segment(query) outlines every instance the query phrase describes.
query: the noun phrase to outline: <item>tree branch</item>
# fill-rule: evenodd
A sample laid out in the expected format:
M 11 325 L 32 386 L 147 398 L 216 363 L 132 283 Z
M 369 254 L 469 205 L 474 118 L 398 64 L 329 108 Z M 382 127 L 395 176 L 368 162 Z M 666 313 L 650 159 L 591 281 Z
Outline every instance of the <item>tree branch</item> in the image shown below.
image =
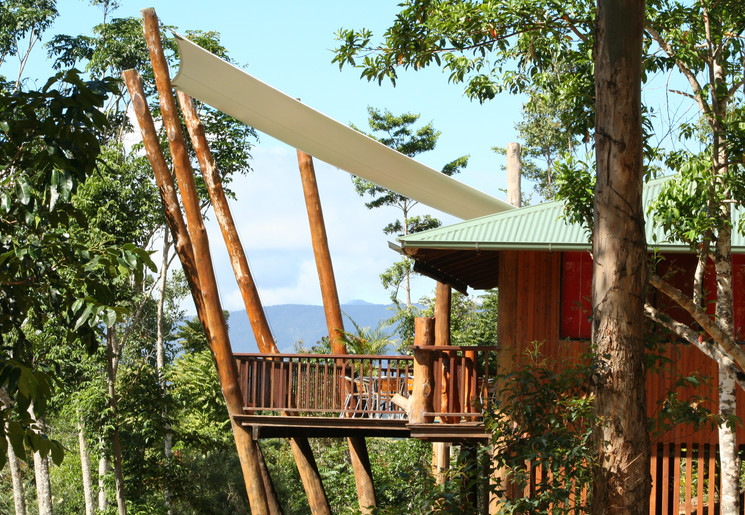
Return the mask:
M 672 93 L 678 94 L 685 97 L 692 99 L 697 102 L 697 99 L 695 95 L 685 92 L 678 90 L 670 89 L 669 91 Z
M 702 89 L 694 73 L 681 61 L 674 57 L 674 51 L 672 47 L 651 25 L 647 24 L 645 28 L 646 31 L 667 55 L 669 57 L 675 60 L 676 65 L 681 72 L 688 80 L 694 93 L 694 98 L 705 115 L 711 122 L 712 118 L 711 108 L 706 102 Z
M 745 392 L 745 373 L 737 367 L 730 357 L 725 354 L 716 346 L 700 337 L 698 333 L 686 325 L 672 319 L 647 303 L 645 303 L 645 315 L 653 321 L 665 327 L 685 340 L 697 348 L 705 355 L 719 364 L 726 366 L 731 370 L 739 387 Z
M 741 368 L 745 371 L 745 352 L 734 342 L 730 336 L 723 332 L 701 307 L 697 306 L 690 298 L 655 274 L 650 274 L 649 283 L 658 290 L 668 296 L 689 313 L 705 332 L 709 334 L 721 347 L 737 364 Z

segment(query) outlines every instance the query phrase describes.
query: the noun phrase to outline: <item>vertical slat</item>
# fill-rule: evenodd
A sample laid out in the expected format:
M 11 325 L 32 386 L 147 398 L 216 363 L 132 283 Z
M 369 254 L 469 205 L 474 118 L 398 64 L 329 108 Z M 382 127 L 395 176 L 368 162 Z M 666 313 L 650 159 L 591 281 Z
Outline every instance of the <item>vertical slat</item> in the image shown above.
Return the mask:
M 650 496 L 650 514 L 657 514 L 657 495 L 656 495 L 658 479 L 657 470 L 658 445 L 652 443 L 650 457 L 650 473 L 652 481 Z
M 714 515 L 715 511 L 715 502 L 716 480 L 715 472 L 716 468 L 717 448 L 713 443 L 708 445 L 709 450 L 708 467 L 708 515 Z
M 698 481 L 697 490 L 697 514 L 703 514 L 704 500 L 704 485 L 706 476 L 705 475 L 705 464 L 704 443 L 699 442 L 697 449 L 697 477 Z
M 323 390 L 322 397 L 323 395 L 322 408 L 326 411 L 329 407 L 329 400 L 328 393 L 329 377 L 328 372 L 329 364 L 327 359 L 325 359 L 323 367 Z
M 258 408 L 263 407 L 263 399 L 259 395 L 259 387 L 265 383 L 265 377 L 262 375 L 259 367 L 262 363 L 261 358 L 252 358 L 245 362 L 246 368 L 246 372 L 250 378 L 248 383 L 246 385 L 246 393 L 244 396 L 244 404 Z M 243 371 L 243 362 L 241 365 L 241 374 Z
M 689 437 L 686 443 L 686 471 L 685 508 L 685 513 L 689 515 L 692 511 L 692 485 L 693 473 L 692 466 L 693 468 L 692 455 L 692 441 Z
M 294 365 L 294 361 L 291 357 L 288 361 L 288 375 L 287 402 L 287 408 L 293 408 L 296 403 L 293 392 L 295 380 L 294 379 L 295 374 L 294 371 L 295 367 Z
M 672 494 L 673 498 L 672 497 L 673 514 L 679 514 L 680 500 L 681 472 L 681 460 L 682 444 L 677 441 L 677 438 L 674 444 L 674 477 Z
M 451 351 L 447 351 L 447 358 L 449 365 L 450 374 L 447 378 L 448 382 L 448 411 L 452 413 L 460 411 L 457 401 L 458 394 L 457 389 L 457 384 L 458 362 L 457 354 Z M 450 423 L 455 423 L 456 419 L 452 417 L 449 418 Z
M 661 485 L 661 505 L 664 513 L 666 512 L 669 505 L 669 496 L 670 486 L 669 482 L 670 478 L 670 472 L 669 468 L 670 462 L 670 447 L 668 443 L 662 443 L 662 462 Z

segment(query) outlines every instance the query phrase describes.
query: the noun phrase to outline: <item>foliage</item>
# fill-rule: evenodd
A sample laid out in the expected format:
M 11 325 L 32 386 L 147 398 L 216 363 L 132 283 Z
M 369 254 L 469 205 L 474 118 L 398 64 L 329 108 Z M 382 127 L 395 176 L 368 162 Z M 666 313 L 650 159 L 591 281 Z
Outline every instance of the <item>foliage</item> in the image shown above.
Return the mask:
M 355 333 L 344 331 L 342 338 L 346 346 L 348 352 L 352 354 L 373 355 L 381 355 L 385 354 L 391 345 L 395 343 L 386 330 L 390 325 L 386 322 L 381 322 L 374 328 L 362 327 L 354 321 L 351 317 L 347 316 L 354 327 Z
M 55 0 L 4 0 L 0 5 L 0 56 L 0 67 L 9 56 L 18 56 L 23 64 L 28 56 L 27 52 L 31 49 L 41 33 L 52 24 L 58 13 Z M 21 41 L 28 37 L 29 44 L 26 50 L 21 48 Z
M 522 176 L 534 183 L 534 191 L 543 199 L 552 200 L 556 196 L 557 187 L 554 169 L 557 163 L 564 159 L 567 154 L 571 157 L 573 148 L 577 145 L 576 136 L 564 130 L 562 123 L 562 110 L 566 108 L 562 103 L 562 99 L 552 94 L 539 91 L 529 90 L 529 100 L 522 108 L 522 120 L 515 125 L 519 138 L 525 142 L 521 146 Z M 506 148 L 500 147 L 493 147 L 494 151 L 501 155 L 506 155 Z
M 419 115 L 408 113 L 396 115 L 387 110 L 379 110 L 368 106 L 368 124 L 372 132 L 367 135 L 405 155 L 412 157 L 434 149 L 440 134 L 430 123 L 416 130 L 412 127 L 418 122 Z M 412 216 L 411 211 L 418 202 L 358 177 L 352 178 L 357 193 L 363 197 L 373 197 L 365 205 L 370 209 L 386 206 L 394 207 L 400 210 L 401 217 L 388 224 L 383 230 L 385 234 L 400 236 L 435 228 L 440 226 L 441 222 L 430 215 Z M 397 304 L 398 292 L 402 285 L 405 291 L 407 308 L 411 306 L 410 289 L 410 277 L 414 270 L 410 258 L 404 257 L 383 272 L 380 277 L 384 287 L 391 292 L 391 300 Z M 468 156 L 462 156 L 444 165 L 442 172 L 451 177 L 467 165 Z
M 510 6 L 498 1 L 410 0 L 401 4 L 401 10 L 380 43 L 373 43 L 373 33 L 367 29 L 355 30 L 341 29 L 336 36 L 340 43 L 333 60 L 341 67 L 348 65 L 360 68 L 363 79 L 380 81 L 389 80 L 395 84 L 399 69 L 419 69 L 434 65 L 442 68 L 451 83 L 465 83 L 465 92 L 469 97 L 483 101 L 493 98 L 500 92 L 521 93 L 529 85 L 542 86 L 557 79 L 556 70 L 569 69 L 576 73 L 568 75 L 564 90 L 568 99 L 573 97 L 578 110 L 571 110 L 571 119 L 591 127 L 594 119 L 580 114 L 588 114 L 583 96 L 592 96 L 591 67 L 592 34 L 594 4 L 587 2 L 560 4 L 543 0 L 533 0 Z
M 502 378 L 503 387 L 496 396 L 494 410 L 485 414 L 485 423 L 493 435 L 492 440 L 495 450 L 494 466 L 507 469 L 507 477 L 516 486 L 517 496 L 504 501 L 500 508 L 502 513 L 546 513 L 551 508 L 555 514 L 576 494 L 591 483 L 596 451 L 592 439 L 595 425 L 593 396 L 590 392 L 590 382 L 594 369 L 591 358 L 585 357 L 576 365 L 551 363 L 540 356 L 539 344 L 526 353 L 524 366 Z M 519 495 L 531 481 L 531 474 L 538 466 L 544 470 L 531 488 L 535 492 L 529 497 Z M 581 511 L 587 508 L 587 504 L 576 507 Z M 503 489 L 505 485 L 497 485 L 497 489 Z M 573 508 L 565 508 L 569 512 L 575 512 Z
M 12 417 L 8 430 L 17 454 L 24 457 L 23 444 L 46 452 L 52 444 L 35 429 L 26 409 L 33 399 L 37 415 L 41 415 L 50 396 L 53 375 L 50 365 L 33 361 L 31 340 L 40 328 L 50 323 L 65 329 L 64 338 L 68 343 L 79 342 L 93 351 L 102 325 L 113 325 L 126 311 L 116 304 L 112 282 L 132 274 L 143 276 L 143 265 L 153 266 L 146 253 L 130 243 L 91 239 L 86 231 L 85 217 L 74 202 L 80 187 L 96 172 L 100 150 L 98 137 L 107 124 L 100 109 L 113 84 L 109 81 L 84 82 L 74 70 L 56 75 L 39 91 L 28 92 L 0 90 L 0 161 L 3 167 L 0 176 L 0 280 L 3 286 L 0 296 L 0 315 L 2 351 L 0 355 L 0 384 L 15 402 L 12 415 L 7 405 L 2 412 L 2 421 Z M 59 446 L 52 445 L 53 457 L 60 460 Z M 6 457 L 3 449 L 0 462 Z

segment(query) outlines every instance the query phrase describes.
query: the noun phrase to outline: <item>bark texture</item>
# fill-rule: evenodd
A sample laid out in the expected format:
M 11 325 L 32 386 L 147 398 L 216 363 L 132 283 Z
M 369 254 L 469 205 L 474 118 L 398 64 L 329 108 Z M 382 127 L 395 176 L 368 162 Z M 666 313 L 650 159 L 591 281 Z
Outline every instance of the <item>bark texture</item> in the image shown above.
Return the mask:
M 26 515 L 25 497 L 22 477 L 20 465 L 20 461 L 13 450 L 10 440 L 6 438 L 7 442 L 8 464 L 10 471 L 13 489 L 13 494 L 15 513 L 17 515 Z
M 644 23 L 644 0 L 598 0 L 595 41 L 596 129 L 597 175 L 594 210 L 593 340 L 599 362 L 596 387 L 596 412 L 601 422 L 596 436 L 599 462 L 594 480 L 592 510 L 594 514 L 648 513 L 651 481 L 649 473 L 649 439 L 646 426 L 644 347 L 644 307 L 646 276 L 646 244 L 642 203 L 643 168 L 642 164 L 641 81 L 642 34 Z
M 79 453 L 81 461 L 81 472 L 83 483 L 83 489 L 86 515 L 93 515 L 95 512 L 95 503 L 93 491 L 93 483 L 91 471 L 90 455 L 87 442 L 84 431 L 84 423 L 80 419 L 77 426 L 78 430 Z

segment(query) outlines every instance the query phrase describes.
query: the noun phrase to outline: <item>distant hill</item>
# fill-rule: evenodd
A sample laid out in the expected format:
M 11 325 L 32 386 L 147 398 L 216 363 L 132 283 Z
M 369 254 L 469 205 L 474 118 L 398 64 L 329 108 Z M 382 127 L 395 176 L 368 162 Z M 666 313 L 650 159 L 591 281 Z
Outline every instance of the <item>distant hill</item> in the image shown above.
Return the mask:
M 288 304 L 265 307 L 268 321 L 281 352 L 293 352 L 295 342 L 302 340 L 308 348 L 328 334 L 323 307 L 315 305 L 300 305 Z M 347 304 L 342 305 L 345 327 L 347 331 L 353 332 L 354 328 L 347 315 L 361 327 L 376 328 L 379 323 L 389 319 L 394 313 L 392 305 L 373 304 L 358 300 L 354 300 Z M 229 323 L 229 335 L 234 352 L 259 352 L 245 311 L 230 312 Z M 393 333 L 393 328 L 388 330 Z

